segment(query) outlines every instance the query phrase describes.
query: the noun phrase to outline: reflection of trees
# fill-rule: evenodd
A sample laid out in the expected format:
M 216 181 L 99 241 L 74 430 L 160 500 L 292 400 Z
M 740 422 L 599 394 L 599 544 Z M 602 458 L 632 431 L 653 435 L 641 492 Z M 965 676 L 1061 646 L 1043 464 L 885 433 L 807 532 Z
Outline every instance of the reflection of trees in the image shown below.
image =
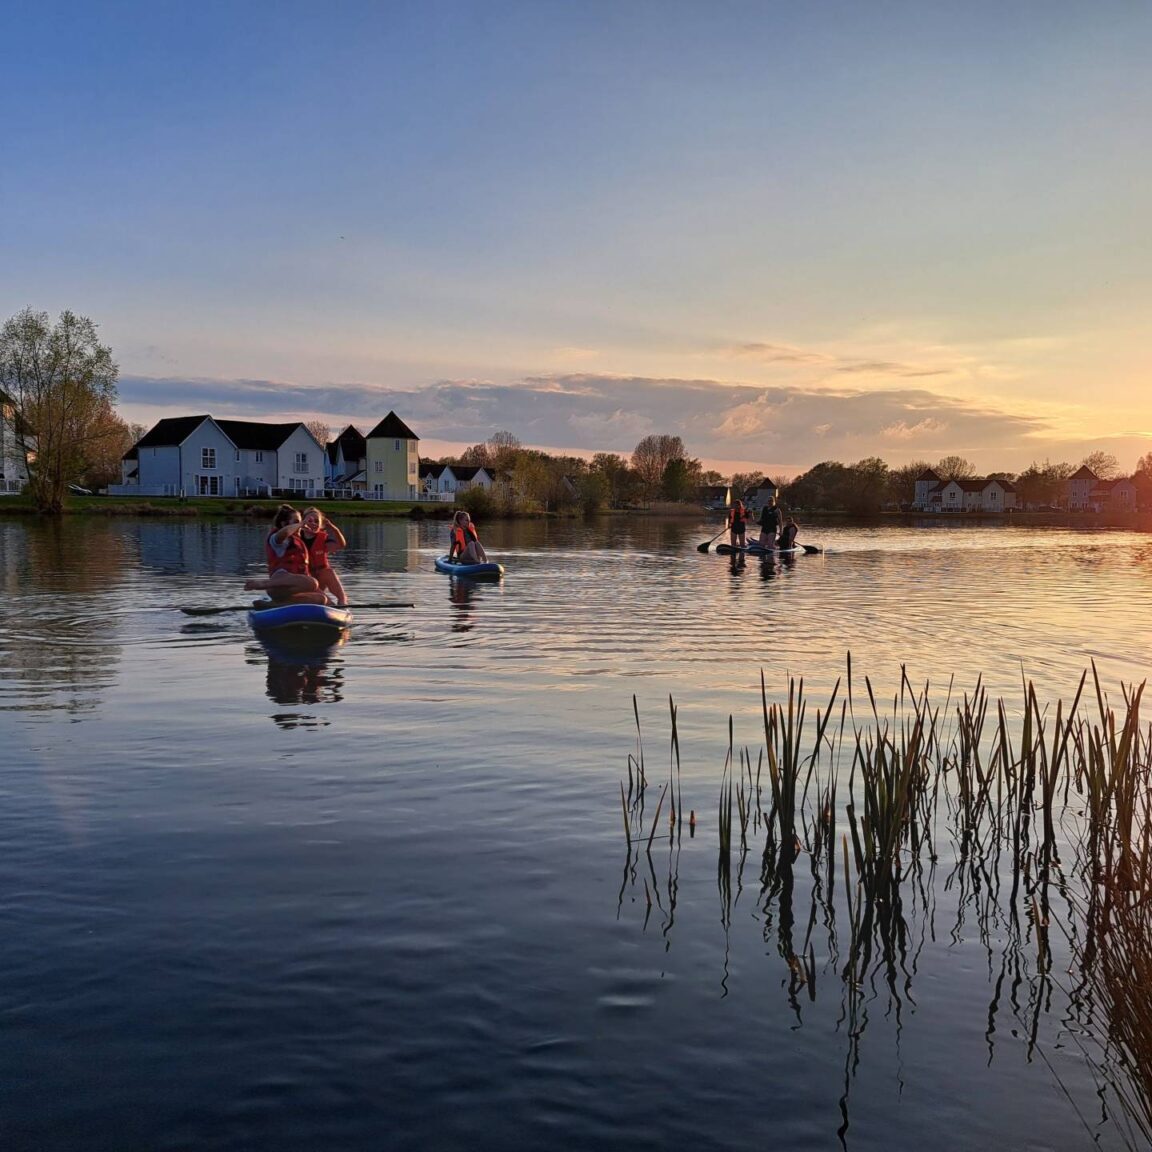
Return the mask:
M 112 595 L 124 578 L 126 548 L 122 534 L 108 521 L 91 518 L 44 518 L 3 524 L 3 588 L 7 607 L 19 609 L 0 631 L 0 653 L 8 680 L 26 688 L 21 710 L 44 709 L 88 710 L 98 703 L 96 691 L 110 682 L 121 651 L 116 631 L 117 614 L 109 610 Z
M 846 700 L 837 705 L 840 683 L 810 723 L 802 685 L 791 684 L 784 704 L 769 703 L 763 684 L 764 743 L 758 754 L 734 748 L 731 722 L 720 792 L 718 885 L 723 944 L 722 990 L 726 995 L 732 911 L 743 889 L 746 863 L 760 842 L 758 908 L 764 939 L 783 966 L 785 995 L 799 1027 L 820 986 L 835 991 L 844 1041 L 844 1076 L 837 1136 L 847 1145 L 853 1087 L 864 1058 L 862 1044 L 871 1019 L 884 1018 L 900 1043 L 906 1005 L 915 1008 L 914 984 L 942 915 L 953 945 L 972 940 L 985 954 L 990 992 L 985 1033 L 990 1064 L 998 1041 L 1025 1045 L 1027 1059 L 1048 1062 L 1045 1023 L 1075 1037 L 1095 1072 L 1101 1102 L 1134 1148 L 1152 1142 L 1152 727 L 1140 730 L 1141 689 L 1125 689 L 1124 708 L 1115 715 L 1096 680 L 1096 716 L 1083 715 L 1084 678 L 1070 706 L 1058 703 L 1053 717 L 1026 683 L 1022 710 L 989 700 L 984 688 L 942 706 L 904 679 L 888 710 L 880 708 L 868 680 L 863 702 L 854 695 L 850 661 Z M 678 825 L 672 824 L 667 882 L 658 885 L 651 857 L 660 809 L 671 789 L 679 810 L 678 775 L 665 787 L 651 824 L 644 825 L 646 775 L 639 750 L 629 761 L 628 790 L 621 787 L 628 853 L 618 906 L 642 879 L 649 916 L 654 902 L 664 915 L 665 947 L 669 947 L 681 861 Z M 1069 987 L 1055 953 L 1054 932 L 1067 939 L 1075 976 Z M 673 706 L 673 751 L 679 761 Z

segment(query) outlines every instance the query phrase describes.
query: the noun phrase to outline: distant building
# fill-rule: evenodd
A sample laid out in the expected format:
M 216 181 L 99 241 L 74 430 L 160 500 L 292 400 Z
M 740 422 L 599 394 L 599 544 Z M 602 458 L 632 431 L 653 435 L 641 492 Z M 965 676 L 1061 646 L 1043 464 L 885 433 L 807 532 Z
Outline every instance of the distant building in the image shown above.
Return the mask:
M 920 474 L 914 482 L 914 495 L 912 507 L 916 510 L 923 511 L 938 510 L 940 503 L 940 489 L 942 485 L 942 478 L 930 468 Z
M 373 498 L 391 500 L 414 500 L 419 498 L 419 471 L 418 436 L 391 410 L 366 436 L 366 479 L 368 492 Z
M 114 495 L 169 496 L 185 495 L 231 497 L 246 495 L 294 494 L 311 495 L 323 490 L 325 450 L 302 422 L 271 424 L 250 421 L 218 420 L 206 415 L 160 419 L 122 458 L 122 483 L 108 488 Z
M 367 490 L 367 448 L 366 437 L 350 424 L 338 437 L 326 446 L 325 461 L 325 489 L 342 494 L 363 495 Z
M 1099 484 L 1099 478 L 1086 466 L 1082 466 L 1064 482 L 1064 499 L 1066 507 L 1070 510 L 1089 510 L 1092 505 L 1092 492 Z
M 958 478 L 949 481 L 940 488 L 938 509 L 946 513 L 973 512 L 1002 512 L 1016 508 L 1016 489 L 1012 483 L 1002 478 Z M 937 494 L 932 490 L 929 494 L 929 508 L 937 508 L 932 498 Z
M 727 508 L 731 502 L 731 488 L 727 485 L 702 485 L 697 490 L 697 500 L 708 510 L 716 511 Z
M 0 494 L 19 494 L 28 481 L 26 450 L 34 457 L 34 438 L 29 430 L 21 425 L 17 416 L 14 401 L 0 389 Z

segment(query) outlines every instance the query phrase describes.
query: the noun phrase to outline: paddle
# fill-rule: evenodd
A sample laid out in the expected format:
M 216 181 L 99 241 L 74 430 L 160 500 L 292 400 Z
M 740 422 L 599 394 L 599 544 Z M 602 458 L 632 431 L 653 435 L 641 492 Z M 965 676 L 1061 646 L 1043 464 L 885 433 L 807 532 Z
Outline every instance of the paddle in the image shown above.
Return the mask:
M 232 612 L 252 610 L 253 605 L 250 603 L 245 605 L 227 606 L 181 606 L 180 611 L 189 615 L 211 615 Z M 356 611 L 364 609 L 413 608 L 415 604 L 406 602 L 382 602 L 380 603 L 356 604 L 346 606 L 351 610 Z
M 709 550 L 712 544 L 729 530 L 727 524 L 719 533 L 710 540 L 698 546 L 697 547 L 697 551 L 702 554 L 706 554 Z

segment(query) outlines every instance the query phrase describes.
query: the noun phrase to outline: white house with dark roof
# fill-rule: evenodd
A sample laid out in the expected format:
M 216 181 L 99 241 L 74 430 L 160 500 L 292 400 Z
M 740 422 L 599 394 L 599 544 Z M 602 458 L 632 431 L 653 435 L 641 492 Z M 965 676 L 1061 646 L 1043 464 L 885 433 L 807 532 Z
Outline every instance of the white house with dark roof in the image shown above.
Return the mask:
M 114 495 L 164 496 L 190 495 L 230 497 L 279 493 L 312 496 L 324 487 L 324 449 L 302 422 L 277 424 L 221 419 L 202 415 L 162 419 L 133 446 L 122 460 L 122 483 L 109 489 Z
M 1016 508 L 1016 490 L 1012 483 L 1004 479 L 997 477 L 992 479 L 976 478 L 957 478 L 949 481 L 939 489 L 939 510 L 946 513 L 973 512 L 1001 512 Z M 935 490 L 929 492 L 929 507 L 936 508 Z
M 1092 493 L 1100 483 L 1099 479 L 1091 469 L 1083 465 L 1064 482 L 1065 486 L 1064 496 L 1066 505 L 1069 510 L 1089 510 L 1092 506 Z
M 326 445 L 325 488 L 346 494 L 364 494 L 367 489 L 367 450 L 366 437 L 350 424 L 338 437 Z

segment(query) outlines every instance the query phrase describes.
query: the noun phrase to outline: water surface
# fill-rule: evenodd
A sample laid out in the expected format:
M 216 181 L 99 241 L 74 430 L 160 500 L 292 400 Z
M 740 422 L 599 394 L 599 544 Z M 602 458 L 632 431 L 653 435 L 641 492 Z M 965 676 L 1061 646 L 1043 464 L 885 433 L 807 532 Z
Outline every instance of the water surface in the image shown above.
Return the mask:
M 1065 1007 L 1071 978 L 1037 971 L 1034 938 L 973 916 L 965 893 L 941 882 L 925 907 L 911 907 L 900 981 L 846 993 L 828 933 L 817 934 L 819 980 L 799 990 L 780 951 L 781 913 L 749 884 L 727 906 L 717 888 L 715 807 L 729 736 L 753 749 L 762 736 L 760 677 L 778 700 L 794 676 L 820 701 L 852 663 L 885 700 L 898 690 L 902 670 L 946 697 L 984 685 L 1018 704 L 1026 677 L 1046 701 L 1070 697 L 1092 661 L 1110 695 L 1147 675 L 1152 542 L 1141 534 L 961 527 L 806 530 L 828 553 L 765 566 L 697 553 L 716 525 L 639 519 L 586 525 L 483 525 L 486 546 L 509 570 L 500 584 L 458 582 L 432 571 L 444 525 L 349 521 L 340 569 L 354 603 L 412 602 L 412 609 L 362 608 L 344 645 L 307 655 L 262 645 L 240 611 L 190 618 L 180 605 L 243 606 L 242 579 L 258 569 L 261 530 L 243 522 L 0 519 L 0 910 L 7 940 L 0 958 L 0 1134 L 9 1148 L 746 1147 L 849 1148 L 1123 1147 L 1120 1129 L 1100 1101 L 1091 1044 Z M 635 694 L 650 772 L 668 776 L 669 697 L 675 700 L 686 805 L 700 813 L 696 836 L 660 849 L 652 878 L 627 873 L 618 790 L 636 746 Z

